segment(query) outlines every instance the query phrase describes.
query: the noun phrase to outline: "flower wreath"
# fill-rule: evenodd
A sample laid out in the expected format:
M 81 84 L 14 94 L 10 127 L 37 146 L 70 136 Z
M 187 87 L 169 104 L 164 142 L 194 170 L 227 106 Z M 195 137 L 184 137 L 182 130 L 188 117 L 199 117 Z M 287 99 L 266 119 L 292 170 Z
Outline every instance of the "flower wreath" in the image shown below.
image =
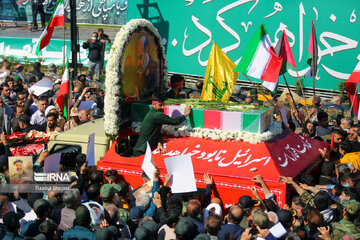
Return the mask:
M 120 77 L 124 70 L 122 66 L 122 58 L 126 48 L 131 39 L 131 37 L 134 33 L 144 31 L 152 37 L 158 49 L 158 56 L 162 65 L 162 82 L 164 90 L 165 88 L 165 81 L 167 74 L 167 69 L 168 67 L 166 59 L 165 49 L 162 43 L 162 39 L 157 30 L 152 23 L 145 19 L 133 19 L 120 29 L 115 38 L 112 46 L 110 50 L 109 58 L 106 67 L 106 76 L 105 83 L 106 91 L 104 109 L 105 116 L 104 117 L 104 127 L 105 131 L 108 135 L 115 136 L 119 134 L 119 129 L 118 125 L 120 122 L 121 111 L 120 106 L 121 96 L 120 96 L 122 80 Z

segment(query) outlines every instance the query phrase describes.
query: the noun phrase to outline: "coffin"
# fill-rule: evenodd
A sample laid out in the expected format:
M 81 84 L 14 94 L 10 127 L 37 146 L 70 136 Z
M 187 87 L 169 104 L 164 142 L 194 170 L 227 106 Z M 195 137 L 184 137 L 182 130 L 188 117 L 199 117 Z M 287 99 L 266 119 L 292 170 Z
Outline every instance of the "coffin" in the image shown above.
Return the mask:
M 191 155 L 195 176 L 198 188 L 204 188 L 205 184 L 203 178 L 203 174 L 206 173 L 213 177 L 215 183 L 213 186 L 213 196 L 220 197 L 226 207 L 238 201 L 239 197 L 246 194 L 252 196 L 250 188 L 255 185 L 251 179 L 256 175 L 261 175 L 271 190 L 276 196 L 278 202 L 282 207 L 286 202 L 288 193 L 286 184 L 279 182 L 279 176 L 296 177 L 305 172 L 310 173 L 318 170 L 321 164 L 318 149 L 327 147 L 327 144 L 313 139 L 304 137 L 288 131 L 284 131 L 283 133 L 277 136 L 270 141 L 257 144 L 252 144 L 240 141 L 216 141 L 208 139 L 189 137 L 181 137 L 175 138 L 173 137 L 163 136 L 163 142 L 166 146 L 167 154 L 161 154 L 155 150 L 153 155 L 156 166 L 160 169 L 160 177 L 164 179 L 166 172 L 164 158 L 178 155 L 189 154 Z M 97 163 L 97 168 L 100 170 L 116 169 L 121 176 L 134 188 L 143 184 L 141 176 L 142 172 L 141 166 L 144 156 L 134 157 L 129 157 L 121 156 L 120 144 L 124 145 L 131 136 L 136 134 L 130 129 L 126 129 L 114 142 L 102 160 Z M 260 196 L 264 196 L 261 189 L 258 185 Z

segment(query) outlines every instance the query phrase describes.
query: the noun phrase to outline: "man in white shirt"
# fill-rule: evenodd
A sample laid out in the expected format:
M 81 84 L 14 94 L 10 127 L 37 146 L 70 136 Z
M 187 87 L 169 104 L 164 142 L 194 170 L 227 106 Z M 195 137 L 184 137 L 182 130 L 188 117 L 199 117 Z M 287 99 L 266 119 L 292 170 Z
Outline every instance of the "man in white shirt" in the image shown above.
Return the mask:
M 48 98 L 46 97 L 40 97 L 37 101 L 37 106 L 38 110 L 31 116 L 30 124 L 32 125 L 36 125 L 35 124 L 41 125 L 47 122 L 46 116 L 45 115 L 45 111 L 49 104 L 48 102 Z

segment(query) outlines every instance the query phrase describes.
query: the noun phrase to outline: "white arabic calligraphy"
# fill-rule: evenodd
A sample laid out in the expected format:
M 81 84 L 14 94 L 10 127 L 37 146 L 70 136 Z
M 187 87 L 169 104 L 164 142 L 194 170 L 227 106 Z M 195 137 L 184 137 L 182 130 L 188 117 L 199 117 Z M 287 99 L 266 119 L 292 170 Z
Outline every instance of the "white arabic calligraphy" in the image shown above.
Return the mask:
M 246 149 L 239 149 L 235 155 L 232 159 L 223 155 L 227 153 L 227 150 L 222 149 L 213 151 L 214 152 L 208 152 L 200 150 L 198 149 L 202 146 L 198 143 L 194 149 L 190 151 L 188 147 L 181 151 L 177 150 L 171 150 L 162 155 L 170 157 L 180 155 L 184 155 L 188 154 L 194 158 L 201 160 L 204 160 L 208 162 L 217 162 L 218 167 L 228 167 L 232 165 L 240 168 L 247 167 L 255 163 L 263 163 L 263 167 L 267 165 L 271 159 L 271 156 L 266 156 L 254 158 L 250 148 Z M 287 167 L 288 163 L 288 160 L 296 161 L 306 154 L 307 150 L 311 149 L 312 145 L 308 141 L 307 139 L 300 135 L 300 140 L 296 142 L 296 146 L 288 144 L 284 147 L 283 151 L 283 157 L 278 157 L 279 165 L 282 167 Z M 157 151 L 153 151 L 154 155 L 160 153 Z
M 302 146 L 299 143 L 296 147 L 292 147 L 288 144 L 286 145 L 284 149 L 284 157 L 278 157 L 279 162 L 283 162 L 284 163 L 280 163 L 278 164 L 282 167 L 287 167 L 288 163 L 288 160 L 291 160 L 295 162 L 302 157 L 299 155 L 302 155 L 306 153 L 306 151 L 312 148 L 312 145 L 302 136 L 298 136 L 301 138 Z
M 89 12 L 93 18 L 97 18 L 101 17 L 104 21 L 108 18 L 109 14 L 105 14 L 108 12 L 113 10 L 117 12 L 116 13 L 118 16 L 119 14 L 127 9 L 127 1 L 124 2 L 119 0 L 118 1 L 110 0 L 101 0 L 97 1 L 89 0 L 80 0 L 77 6 L 76 5 L 76 10 L 85 13 L 85 12 Z M 64 1 L 64 8 L 69 14 L 70 12 L 70 2 L 68 1 Z
M 353 23 L 356 21 L 355 8 L 351 14 L 350 18 L 350 22 Z
M 190 56 L 198 52 L 198 60 L 201 66 L 206 66 L 207 64 L 207 60 L 205 61 L 203 61 L 199 58 L 201 58 L 201 53 L 204 47 L 208 46 L 211 43 L 212 35 L 211 31 L 199 23 L 199 19 L 194 16 L 192 16 L 192 21 L 197 28 L 202 32 L 206 34 L 209 38 L 209 39 L 204 42 L 191 50 L 186 50 L 185 47 L 185 42 L 188 37 L 187 30 L 187 28 L 185 29 L 184 34 L 184 39 L 182 47 L 183 53 L 186 56 Z
M 274 8 L 274 12 L 264 17 L 265 18 L 263 19 L 268 18 L 272 16 L 278 12 L 281 12 L 282 10 L 282 5 L 280 3 L 276 2 L 275 1 Z

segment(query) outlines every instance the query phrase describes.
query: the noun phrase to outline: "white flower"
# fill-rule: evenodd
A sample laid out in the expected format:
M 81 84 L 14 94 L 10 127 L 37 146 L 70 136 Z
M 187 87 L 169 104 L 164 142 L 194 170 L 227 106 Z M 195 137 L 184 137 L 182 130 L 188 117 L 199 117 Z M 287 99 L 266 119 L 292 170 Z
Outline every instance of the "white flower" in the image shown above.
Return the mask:
M 156 28 L 150 22 L 145 19 L 133 19 L 120 29 L 121 30 L 117 33 L 110 51 L 109 58 L 106 67 L 106 76 L 105 85 L 106 89 L 104 113 L 105 113 L 104 122 L 104 128 L 106 133 L 110 135 L 118 135 L 118 128 L 117 124 L 119 121 L 120 112 L 120 108 L 119 101 L 120 101 L 119 94 L 121 90 L 120 85 L 121 79 L 119 79 L 119 71 L 124 72 L 124 69 L 120 62 L 120 59 L 126 45 L 130 38 L 131 34 L 139 28 L 145 28 L 149 31 L 155 36 L 155 40 L 160 48 L 160 53 L 162 57 L 164 63 L 163 70 L 163 82 L 164 86 L 166 81 L 165 81 L 167 74 L 167 69 L 168 65 L 166 60 L 166 56 L 164 47 L 161 42 L 161 38 Z M 135 128 L 137 131 L 138 127 Z

